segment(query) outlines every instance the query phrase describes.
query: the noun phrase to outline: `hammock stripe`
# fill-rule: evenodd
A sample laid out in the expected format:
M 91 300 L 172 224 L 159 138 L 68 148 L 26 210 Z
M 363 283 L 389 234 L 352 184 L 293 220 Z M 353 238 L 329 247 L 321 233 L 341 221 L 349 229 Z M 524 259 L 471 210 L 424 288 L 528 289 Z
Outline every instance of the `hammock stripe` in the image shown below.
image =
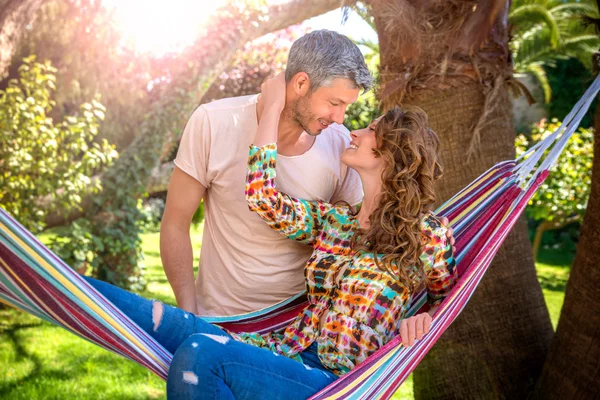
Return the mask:
M 398 335 L 352 371 L 310 398 L 313 399 L 388 399 L 409 375 L 439 338 L 465 307 L 501 245 L 529 201 L 543 182 L 600 89 L 599 76 L 554 133 L 534 146 L 518 159 L 501 162 L 492 167 L 436 210 L 436 215 L 447 216 L 454 231 L 459 282 L 448 297 L 442 302 L 433 319 L 430 332 L 410 348 L 404 348 Z M 60 326 L 85 339 L 143 365 L 165 380 L 173 356 L 143 331 L 9 215 L 0 208 L 0 301 Z M 307 303 L 303 292 L 292 298 L 262 310 L 246 314 L 224 317 L 206 317 L 208 321 L 238 332 L 264 332 L 284 328 Z M 412 315 L 426 308 L 426 293 L 415 294 L 408 314 Z

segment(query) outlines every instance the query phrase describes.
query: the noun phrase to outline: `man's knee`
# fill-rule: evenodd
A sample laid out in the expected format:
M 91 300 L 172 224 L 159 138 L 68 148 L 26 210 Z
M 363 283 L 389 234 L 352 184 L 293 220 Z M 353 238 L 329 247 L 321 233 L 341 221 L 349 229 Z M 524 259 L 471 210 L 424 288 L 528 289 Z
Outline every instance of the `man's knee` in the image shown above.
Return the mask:
M 202 333 L 198 334 L 193 334 L 182 343 L 177 350 L 174 355 L 171 369 L 176 368 L 181 371 L 189 369 L 195 366 L 200 366 L 204 368 L 212 366 L 220 360 L 228 353 L 232 350 L 228 345 L 233 339 L 224 335 L 218 335 Z
M 153 329 L 156 333 L 162 321 L 164 311 L 164 307 L 162 303 L 158 301 L 153 301 L 152 314 Z

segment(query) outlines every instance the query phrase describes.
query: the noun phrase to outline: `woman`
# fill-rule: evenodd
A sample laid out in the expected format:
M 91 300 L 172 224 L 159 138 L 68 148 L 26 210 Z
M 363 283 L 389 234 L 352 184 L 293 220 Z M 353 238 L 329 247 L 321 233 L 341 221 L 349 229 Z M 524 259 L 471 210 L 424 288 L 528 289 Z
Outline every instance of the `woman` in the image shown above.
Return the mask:
M 342 156 L 342 161 L 359 173 L 363 185 L 364 197 L 359 213 L 354 213 L 348 205 L 295 199 L 277 191 L 275 184 L 277 127 L 285 102 L 285 82 L 282 74 L 262 85 L 262 94 L 266 105 L 249 155 L 246 194 L 249 206 L 271 227 L 287 237 L 313 246 L 314 251 L 306 266 L 305 273 L 309 306 L 281 333 L 237 333 L 228 332 L 184 311 L 144 299 L 98 281 L 89 281 L 170 351 L 175 353 L 167 381 L 168 398 L 229 399 L 274 398 L 307 398 L 352 369 L 400 332 L 404 345 L 411 345 L 428 331 L 432 314 L 457 281 L 451 244 L 446 241 L 445 229 L 429 211 L 435 200 L 433 185 L 442 173 L 437 154 L 438 138 L 428 127 L 425 113 L 420 110 L 403 111 L 394 109 L 374 121 L 365 129 L 353 132 L 351 145 Z M 427 288 L 431 311 L 403 320 L 413 295 L 422 288 Z

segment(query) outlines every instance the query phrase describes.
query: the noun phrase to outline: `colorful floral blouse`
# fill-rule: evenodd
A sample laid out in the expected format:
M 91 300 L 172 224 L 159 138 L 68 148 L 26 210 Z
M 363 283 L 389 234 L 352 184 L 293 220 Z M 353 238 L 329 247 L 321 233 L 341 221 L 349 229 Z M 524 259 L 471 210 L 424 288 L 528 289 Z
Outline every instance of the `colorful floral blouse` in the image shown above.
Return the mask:
M 391 339 L 398 333 L 401 321 L 410 305 L 412 292 L 389 274 L 377 268 L 372 253 L 351 251 L 351 240 L 358 223 L 346 206 L 335 206 L 324 202 L 296 199 L 277 191 L 275 185 L 275 172 L 277 148 L 274 143 L 259 148 L 251 145 L 248 165 L 246 195 L 250 209 L 260 215 L 269 226 L 287 237 L 313 246 L 314 251 L 305 268 L 306 287 L 309 305 L 290 324 L 283 333 L 252 333 L 232 334 L 237 339 L 301 361 L 299 354 L 316 340 L 321 363 L 338 375 L 348 372 Z M 421 257 L 427 279 L 428 302 L 433 306 L 439 304 L 454 286 L 457 278 L 452 250 L 445 236 L 445 229 L 433 215 L 427 215 L 422 221 L 423 237 L 423 253 Z

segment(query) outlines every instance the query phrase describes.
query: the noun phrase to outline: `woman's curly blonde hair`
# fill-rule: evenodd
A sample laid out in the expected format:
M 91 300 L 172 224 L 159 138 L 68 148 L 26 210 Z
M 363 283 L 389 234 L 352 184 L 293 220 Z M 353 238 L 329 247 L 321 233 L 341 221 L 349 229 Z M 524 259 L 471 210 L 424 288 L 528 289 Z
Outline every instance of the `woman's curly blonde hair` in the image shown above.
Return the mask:
M 357 236 L 354 246 L 355 250 L 364 250 L 378 254 L 384 254 L 381 263 L 376 256 L 375 261 L 379 268 L 388 272 L 413 289 L 423 281 L 422 264 L 420 257 L 422 250 L 420 223 L 424 214 L 431 210 L 436 199 L 434 188 L 435 181 L 441 177 L 442 169 L 438 154 L 439 140 L 436 134 L 429 128 L 427 115 L 422 109 L 415 107 L 401 109 L 396 107 L 387 112 L 376 125 L 375 132 L 378 147 L 374 151 L 378 157 L 383 158 L 385 165 L 382 175 L 382 191 L 378 206 L 369 218 L 370 228 Z

